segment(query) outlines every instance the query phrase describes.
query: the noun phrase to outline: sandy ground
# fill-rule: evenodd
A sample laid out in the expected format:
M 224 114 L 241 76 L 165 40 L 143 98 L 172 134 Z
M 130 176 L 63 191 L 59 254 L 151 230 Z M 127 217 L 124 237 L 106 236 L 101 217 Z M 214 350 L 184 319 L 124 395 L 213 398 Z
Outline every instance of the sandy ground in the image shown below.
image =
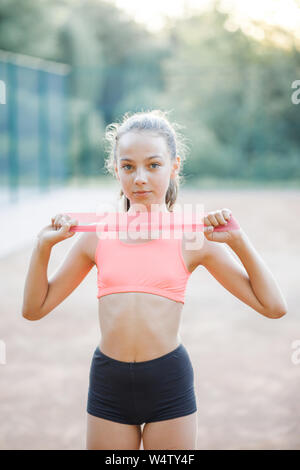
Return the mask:
M 229 207 L 274 275 L 287 301 L 289 308 L 288 314 L 280 319 L 274 320 L 263 317 L 229 293 L 203 268 L 199 267 L 192 275 L 188 283 L 180 333 L 183 343 L 189 352 L 194 369 L 198 411 L 198 449 L 300 449 L 300 354 L 292 346 L 294 341 L 300 340 L 298 265 L 300 225 L 299 217 L 300 191 L 256 190 L 250 191 L 182 191 L 179 203 L 203 202 L 206 211 Z M 73 294 L 47 316 L 35 323 L 22 319 L 21 310 L 24 283 L 34 242 L 0 259 L 0 314 L 0 343 L 6 347 L 6 363 L 0 364 L 0 449 L 57 449 L 76 450 L 85 448 L 86 418 L 86 406 L 90 361 L 101 334 L 97 319 L 96 272 L 95 267 Z M 75 237 L 54 247 L 49 265 L 48 274 L 56 270 Z M 37 235 L 33 229 L 32 239 Z

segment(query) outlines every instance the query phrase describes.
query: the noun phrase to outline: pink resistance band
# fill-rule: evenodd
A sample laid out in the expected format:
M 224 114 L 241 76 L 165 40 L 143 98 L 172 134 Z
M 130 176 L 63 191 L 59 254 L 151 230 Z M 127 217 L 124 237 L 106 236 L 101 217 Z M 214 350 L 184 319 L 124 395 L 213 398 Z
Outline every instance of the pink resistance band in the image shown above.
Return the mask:
M 129 215 L 125 213 L 109 212 L 100 213 L 66 212 L 63 215 L 67 215 L 74 219 L 87 224 L 92 223 L 96 225 L 89 225 L 79 224 L 71 227 L 69 231 L 80 232 L 94 232 L 102 231 L 106 232 L 111 231 L 115 232 L 124 231 L 129 231 L 150 230 L 166 230 L 193 231 L 204 231 L 203 217 L 202 215 L 202 222 L 196 221 L 195 214 L 165 213 L 158 212 L 156 213 L 141 212 Z M 231 215 L 230 220 L 225 224 L 214 227 L 214 231 L 224 231 L 239 230 L 240 227 L 236 219 Z

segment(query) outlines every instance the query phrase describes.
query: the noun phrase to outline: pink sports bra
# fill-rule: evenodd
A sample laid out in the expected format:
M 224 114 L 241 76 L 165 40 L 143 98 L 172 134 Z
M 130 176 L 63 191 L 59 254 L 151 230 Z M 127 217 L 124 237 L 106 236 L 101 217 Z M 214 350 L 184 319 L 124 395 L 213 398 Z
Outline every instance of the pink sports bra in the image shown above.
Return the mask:
M 97 277 L 98 291 L 97 298 L 113 293 L 130 292 L 144 292 L 162 296 L 184 304 L 187 281 L 192 273 L 186 267 L 182 253 L 182 237 L 165 239 L 161 238 L 155 239 L 141 243 L 126 243 L 117 237 L 114 239 L 100 238 L 96 246 L 95 259 L 98 272 Z M 240 229 L 239 224 L 232 215 L 226 225 L 220 225 L 214 228 L 215 232 Z
M 182 253 L 182 238 L 173 238 L 165 239 L 159 238 L 137 243 L 127 243 L 121 240 L 117 236 L 116 239 L 102 238 L 98 241 L 95 255 L 95 259 L 98 271 L 97 278 L 98 291 L 97 298 L 113 293 L 130 292 L 142 292 L 149 293 L 165 297 L 184 304 L 186 285 L 191 274 L 186 267 Z

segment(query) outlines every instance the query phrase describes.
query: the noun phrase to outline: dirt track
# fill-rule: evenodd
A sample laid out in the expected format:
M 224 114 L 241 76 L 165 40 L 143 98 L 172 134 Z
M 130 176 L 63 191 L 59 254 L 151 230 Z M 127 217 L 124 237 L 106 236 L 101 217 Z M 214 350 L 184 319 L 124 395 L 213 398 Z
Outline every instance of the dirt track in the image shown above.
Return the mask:
M 289 312 L 285 317 L 275 320 L 265 318 L 231 295 L 203 268 L 199 268 L 192 274 L 187 287 L 181 334 L 182 341 L 189 352 L 194 369 L 198 411 L 198 449 L 300 449 L 300 404 L 299 400 L 300 366 L 292 362 L 292 342 L 300 339 L 298 270 L 300 223 L 299 219 L 300 191 L 256 191 L 214 191 L 182 192 L 179 202 L 204 202 L 206 211 L 226 207 L 230 208 L 275 277 L 288 302 Z M 1 292 L 0 340 L 6 343 L 6 365 L 0 365 L 0 449 L 85 449 L 86 405 L 89 368 L 92 355 L 100 337 L 97 315 L 96 282 L 96 269 L 92 270 L 82 284 L 59 306 L 41 321 L 31 322 L 22 318 L 20 312 L 25 278 L 32 249 L 32 245 L 0 260 Z M 68 248 L 73 242 L 74 238 L 54 247 L 48 274 L 56 269 Z

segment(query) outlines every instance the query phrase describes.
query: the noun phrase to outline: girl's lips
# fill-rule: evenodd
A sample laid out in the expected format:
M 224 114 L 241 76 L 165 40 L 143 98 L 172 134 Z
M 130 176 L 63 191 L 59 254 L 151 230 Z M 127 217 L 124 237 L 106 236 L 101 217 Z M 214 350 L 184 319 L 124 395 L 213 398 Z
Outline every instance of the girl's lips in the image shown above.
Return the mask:
M 146 191 L 142 192 L 135 192 L 134 194 L 138 196 L 140 196 L 145 195 L 150 193 L 152 191 Z

